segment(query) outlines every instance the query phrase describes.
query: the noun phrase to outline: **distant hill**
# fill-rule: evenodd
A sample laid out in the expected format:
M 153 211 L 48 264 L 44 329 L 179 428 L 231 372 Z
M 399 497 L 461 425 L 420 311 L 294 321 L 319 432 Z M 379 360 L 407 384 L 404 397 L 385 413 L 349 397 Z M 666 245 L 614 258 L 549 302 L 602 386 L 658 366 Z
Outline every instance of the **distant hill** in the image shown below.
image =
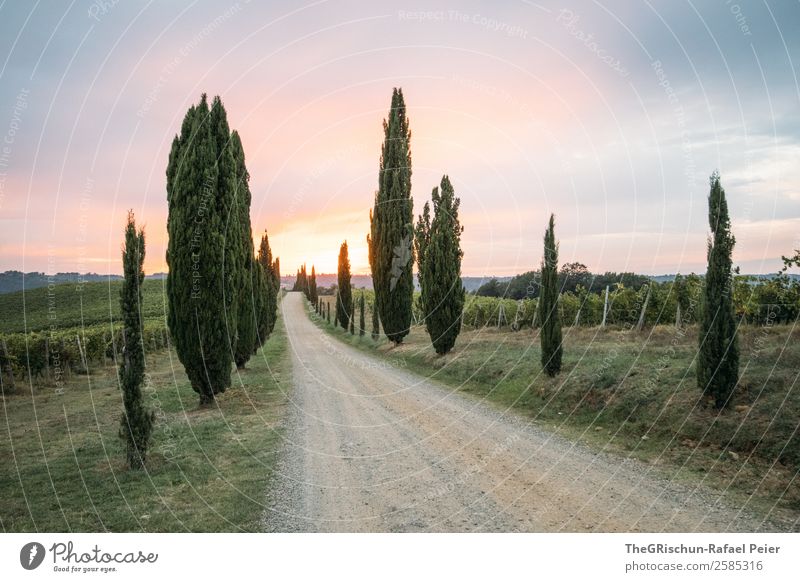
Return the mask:
M 467 292 L 474 291 L 493 277 L 487 276 L 483 277 L 471 276 L 462 277 L 462 282 Z M 353 275 L 351 278 L 352 285 L 357 288 L 373 289 L 373 284 L 371 275 Z M 332 285 L 337 284 L 337 274 L 317 274 L 317 285 L 328 288 Z M 293 275 L 285 275 L 281 277 L 281 286 L 286 289 L 291 289 L 295 282 L 296 277 Z M 500 282 L 508 282 L 513 278 L 508 276 L 506 277 L 494 277 Z M 415 288 L 419 291 L 419 285 L 415 274 Z
M 372 289 L 372 279 L 370 275 L 351 275 L 351 284 L 357 288 Z M 329 287 L 337 284 L 337 274 L 329 274 L 321 273 L 316 275 L 316 279 L 318 287 Z M 285 275 L 281 277 L 281 286 L 286 289 L 291 290 L 294 285 L 296 277 L 295 275 Z
M 665 274 L 661 275 L 649 276 L 650 279 L 658 283 L 670 282 L 674 280 L 677 274 Z M 759 281 L 766 280 L 770 280 L 774 278 L 779 274 L 776 273 L 769 274 L 755 274 L 743 275 Z M 796 274 L 788 274 L 789 278 L 795 281 L 800 281 L 800 275 Z
M 24 289 L 29 290 L 44 287 L 50 284 L 56 285 L 66 283 L 76 284 L 81 281 L 85 283 L 114 281 L 123 279 L 121 275 L 104 275 L 93 273 L 82 274 L 75 272 L 66 272 L 50 275 L 40 272 L 23 273 L 19 271 L 7 271 L 0 274 L 0 294 L 10 293 Z M 164 279 L 167 273 L 154 273 L 145 277 L 149 279 Z

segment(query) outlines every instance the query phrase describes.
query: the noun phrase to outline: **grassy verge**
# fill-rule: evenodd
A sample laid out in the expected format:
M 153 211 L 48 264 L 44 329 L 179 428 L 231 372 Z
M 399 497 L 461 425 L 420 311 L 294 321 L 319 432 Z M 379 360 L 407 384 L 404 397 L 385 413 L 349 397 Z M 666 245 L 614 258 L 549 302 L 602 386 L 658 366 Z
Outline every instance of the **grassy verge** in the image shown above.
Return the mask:
M 737 505 L 788 523 L 800 517 L 800 385 L 800 329 L 789 326 L 745 327 L 740 331 L 741 381 L 730 408 L 719 414 L 697 390 L 693 363 L 697 342 L 696 329 L 679 330 L 663 325 L 637 333 L 616 329 L 565 328 L 565 355 L 563 373 L 553 380 L 541 373 L 538 334 L 528 329 L 515 333 L 503 329 L 463 330 L 452 354 L 437 357 L 422 326 L 414 327 L 402 346 L 394 347 L 382 339 L 377 342 L 331 326 L 312 315 L 317 324 L 336 337 L 360 349 L 388 359 L 422 375 L 527 416 L 544 427 L 594 447 L 644 461 L 666 477 L 725 491 Z
M 197 399 L 174 352 L 164 351 L 148 356 L 148 401 L 158 414 L 152 448 L 145 472 L 129 471 L 125 465 L 122 444 L 117 435 L 122 405 L 114 368 L 104 368 L 82 377 L 73 377 L 65 386 L 64 395 L 56 395 L 54 386 L 17 386 L 18 393 L 2 397 L 2 438 L 0 442 L 0 525 L 3 531 L 259 531 L 264 499 L 280 442 L 280 421 L 286 408 L 285 389 L 291 378 L 284 324 L 279 320 L 271 337 L 245 369 L 234 375 L 234 385 L 219 398 L 217 407 L 198 409 Z

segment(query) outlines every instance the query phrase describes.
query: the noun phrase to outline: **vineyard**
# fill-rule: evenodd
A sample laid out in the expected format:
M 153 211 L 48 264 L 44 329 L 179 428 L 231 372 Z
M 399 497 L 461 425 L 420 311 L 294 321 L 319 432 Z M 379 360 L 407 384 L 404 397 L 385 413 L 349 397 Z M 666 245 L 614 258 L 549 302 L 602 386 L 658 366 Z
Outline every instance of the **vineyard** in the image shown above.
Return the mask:
M 607 303 L 605 290 L 589 290 L 579 285 L 576 290 L 560 293 L 559 310 L 562 325 L 566 327 L 578 326 L 589 327 L 604 325 L 629 328 L 659 325 L 695 325 L 699 314 L 702 278 L 691 274 L 666 283 L 650 282 L 635 289 L 620 283 L 609 287 Z M 778 277 L 764 281 L 742 276 L 735 279 L 733 299 L 736 316 L 743 324 L 770 325 L 795 321 L 800 314 L 800 283 Z M 538 299 L 534 297 L 516 300 L 496 297 L 484 297 L 471 294 L 467 296 L 462 319 L 463 325 L 469 329 L 492 327 L 513 331 L 538 327 L 537 316 Z M 365 294 L 369 323 L 374 299 L 374 291 L 354 290 L 355 301 L 361 293 Z M 421 323 L 422 314 L 417 291 L 414 302 L 413 321 L 417 324 Z M 333 296 L 322 296 L 321 301 L 333 300 Z
M 86 283 L 81 287 L 74 284 L 64 284 L 0 296 L 0 311 L 2 326 L 0 336 L 0 367 L 4 391 L 13 391 L 17 382 L 22 379 L 59 385 L 74 374 L 86 374 L 93 367 L 104 367 L 118 361 L 122 344 L 119 299 L 120 281 Z M 146 280 L 143 287 L 144 297 L 143 314 L 145 319 L 143 334 L 145 352 L 156 352 L 168 346 L 169 339 L 164 317 L 164 305 L 162 297 L 163 282 L 158 280 Z
M 637 289 L 628 288 L 621 284 L 609 287 L 607 303 L 605 291 L 591 292 L 579 286 L 575 293 L 570 291 L 560 294 L 559 309 L 562 326 L 584 326 L 588 327 L 604 325 L 627 327 L 662 325 L 667 324 L 688 325 L 696 323 L 699 313 L 702 278 L 690 276 L 667 283 L 652 282 Z M 744 324 L 769 325 L 795 321 L 800 313 L 800 285 L 780 278 L 759 281 L 746 277 L 737 277 L 734 283 L 734 307 L 737 318 Z M 495 327 L 508 327 L 513 330 L 536 327 L 537 298 L 516 300 L 488 297 L 468 296 L 462 321 L 468 328 Z

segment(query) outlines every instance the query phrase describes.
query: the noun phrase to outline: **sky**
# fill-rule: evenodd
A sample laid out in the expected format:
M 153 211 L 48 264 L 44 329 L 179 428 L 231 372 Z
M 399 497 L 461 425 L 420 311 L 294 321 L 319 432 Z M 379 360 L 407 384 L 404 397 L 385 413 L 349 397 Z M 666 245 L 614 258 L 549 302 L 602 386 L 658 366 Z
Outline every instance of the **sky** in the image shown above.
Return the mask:
M 554 212 L 561 263 L 580 261 L 594 271 L 633 271 L 650 274 L 705 271 L 708 176 L 718 169 L 728 198 L 736 244 L 733 261 L 746 273 L 773 273 L 800 242 L 800 84 L 800 5 L 796 2 L 671 1 L 617 2 L 479 2 L 223 1 L 218 2 L 47 1 L 0 3 L 0 270 L 122 273 L 120 251 L 127 210 L 133 209 L 147 236 L 146 273 L 166 271 L 166 168 L 170 144 L 187 109 L 205 93 L 222 97 L 231 126 L 241 134 L 251 179 L 253 236 L 266 229 L 285 274 L 306 262 L 321 272 L 335 272 L 339 243 L 348 240 L 354 273 L 368 273 L 366 235 L 378 174 L 381 140 L 393 87 L 403 87 L 412 134 L 412 194 L 417 215 L 445 173 L 461 200 L 463 275 L 509 275 L 538 268 L 547 218 Z

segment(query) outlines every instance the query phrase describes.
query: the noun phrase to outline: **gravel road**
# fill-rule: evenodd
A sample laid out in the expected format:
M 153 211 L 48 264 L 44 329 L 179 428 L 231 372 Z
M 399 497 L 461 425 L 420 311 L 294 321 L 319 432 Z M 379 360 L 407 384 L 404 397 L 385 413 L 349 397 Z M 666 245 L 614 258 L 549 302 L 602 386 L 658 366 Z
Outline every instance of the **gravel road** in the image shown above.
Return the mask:
M 654 476 L 646 464 L 597 452 L 541 429 L 522 417 L 451 390 L 357 350 L 327 335 L 310 321 L 299 293 L 288 293 L 281 306 L 292 352 L 294 383 L 286 429 L 285 444 L 263 518 L 265 531 L 358 532 L 452 532 L 470 531 L 523 532 L 587 531 L 625 532 L 632 531 L 759 531 L 762 522 L 725 505 L 719 498 Z

